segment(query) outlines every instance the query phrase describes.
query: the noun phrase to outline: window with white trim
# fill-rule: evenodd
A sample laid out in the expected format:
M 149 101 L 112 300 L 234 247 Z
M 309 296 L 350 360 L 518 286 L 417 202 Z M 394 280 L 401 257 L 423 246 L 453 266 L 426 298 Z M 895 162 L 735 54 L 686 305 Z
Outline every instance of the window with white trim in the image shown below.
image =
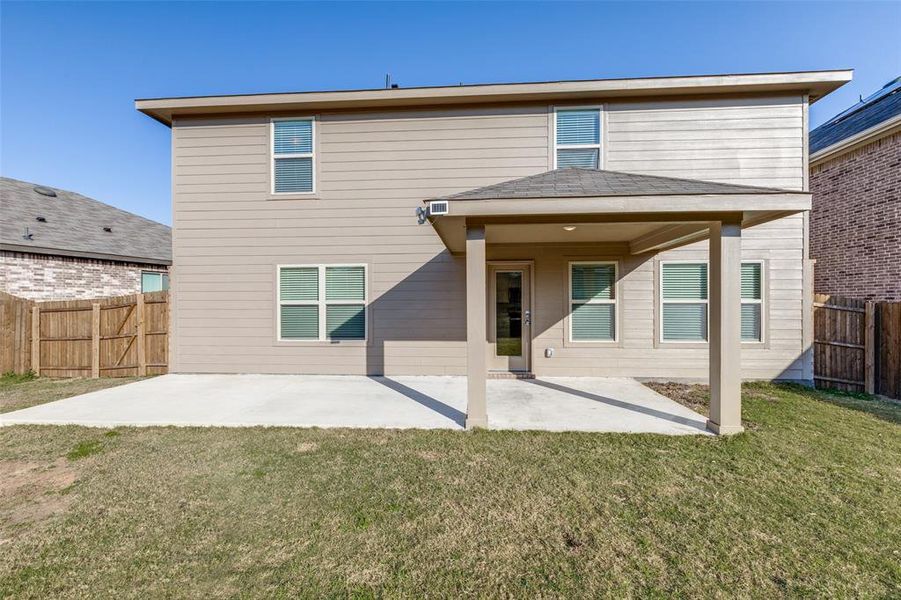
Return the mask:
M 141 292 L 146 292 L 167 291 L 169 288 L 169 277 L 167 273 L 162 272 L 142 271 L 141 288 Z
M 600 168 L 600 109 L 596 108 L 556 109 L 555 114 L 555 168 L 574 167 L 582 167 L 596 169 Z
M 279 339 L 289 341 L 365 340 L 366 336 L 367 277 L 365 265 L 298 265 L 300 266 L 279 266 L 278 301 Z
M 661 264 L 661 340 L 677 342 L 706 342 L 708 338 L 708 268 L 706 262 L 667 262 Z M 741 266 L 741 342 L 763 342 L 764 293 L 763 266 L 762 261 L 742 261 Z
M 749 262 L 742 262 L 741 269 L 741 338 L 743 342 L 763 342 L 762 324 L 763 314 L 763 266 L 761 262 Z
M 610 262 L 570 262 L 569 288 L 570 318 L 570 340 L 574 342 L 612 342 L 616 340 L 616 278 L 617 274 L 616 263 Z
M 706 262 L 669 262 L 661 264 L 661 340 L 667 342 L 707 342 L 708 326 L 708 268 Z
M 309 193 L 314 192 L 314 120 L 310 118 L 273 119 L 271 123 L 272 137 L 271 143 L 272 151 L 272 194 Z

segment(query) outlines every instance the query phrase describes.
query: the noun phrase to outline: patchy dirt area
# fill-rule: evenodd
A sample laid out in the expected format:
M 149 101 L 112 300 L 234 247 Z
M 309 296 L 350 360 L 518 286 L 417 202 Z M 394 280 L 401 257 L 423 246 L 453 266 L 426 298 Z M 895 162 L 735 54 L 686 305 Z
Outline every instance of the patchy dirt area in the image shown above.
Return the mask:
M 77 479 L 77 472 L 66 458 L 61 458 L 51 463 L 45 463 L 25 461 L 0 461 L 0 541 L 0 545 L 6 543 L 24 526 L 32 527 L 37 526 L 54 516 L 64 513 L 68 509 L 73 497 L 66 492 Z
M 643 385 L 705 416 L 709 416 L 709 399 L 710 395 L 708 386 L 700 384 L 684 384 L 668 382 L 644 382 Z

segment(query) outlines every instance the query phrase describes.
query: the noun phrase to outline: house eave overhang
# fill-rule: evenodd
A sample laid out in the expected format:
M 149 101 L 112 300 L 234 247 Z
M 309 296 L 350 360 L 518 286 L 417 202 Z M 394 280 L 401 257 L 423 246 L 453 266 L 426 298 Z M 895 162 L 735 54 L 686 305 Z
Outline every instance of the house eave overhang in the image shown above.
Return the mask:
M 334 91 L 139 99 L 135 101 L 136 109 L 170 127 L 176 117 L 252 113 L 280 113 L 469 104 L 527 102 L 562 102 L 589 99 L 726 94 L 741 94 L 798 93 L 807 95 L 811 103 L 840 87 L 852 79 L 853 70 L 828 70 L 824 71 L 608 79 L 501 84 L 493 84 Z
M 20 244 L 0 243 L 0 250 L 5 251 L 54 256 L 91 259 L 111 262 L 161 266 L 171 266 L 172 261 L 167 259 L 133 256 L 126 256 L 85 251 L 43 247 Z

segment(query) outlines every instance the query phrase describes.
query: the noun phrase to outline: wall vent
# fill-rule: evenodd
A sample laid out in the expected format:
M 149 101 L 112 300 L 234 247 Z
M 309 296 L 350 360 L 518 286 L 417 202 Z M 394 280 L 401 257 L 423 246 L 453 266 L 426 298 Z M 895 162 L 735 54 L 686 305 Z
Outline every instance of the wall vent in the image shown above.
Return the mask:
M 449 208 L 449 203 L 446 201 L 433 201 L 429 203 L 429 215 L 444 215 L 448 214 Z

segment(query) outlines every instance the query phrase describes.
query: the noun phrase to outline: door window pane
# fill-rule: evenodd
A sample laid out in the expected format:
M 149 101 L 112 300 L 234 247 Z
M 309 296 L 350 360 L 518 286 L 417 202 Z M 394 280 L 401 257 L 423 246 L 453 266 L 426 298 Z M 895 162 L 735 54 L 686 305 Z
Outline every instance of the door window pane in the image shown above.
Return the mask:
M 498 356 L 522 356 L 522 272 L 496 272 L 496 352 Z

